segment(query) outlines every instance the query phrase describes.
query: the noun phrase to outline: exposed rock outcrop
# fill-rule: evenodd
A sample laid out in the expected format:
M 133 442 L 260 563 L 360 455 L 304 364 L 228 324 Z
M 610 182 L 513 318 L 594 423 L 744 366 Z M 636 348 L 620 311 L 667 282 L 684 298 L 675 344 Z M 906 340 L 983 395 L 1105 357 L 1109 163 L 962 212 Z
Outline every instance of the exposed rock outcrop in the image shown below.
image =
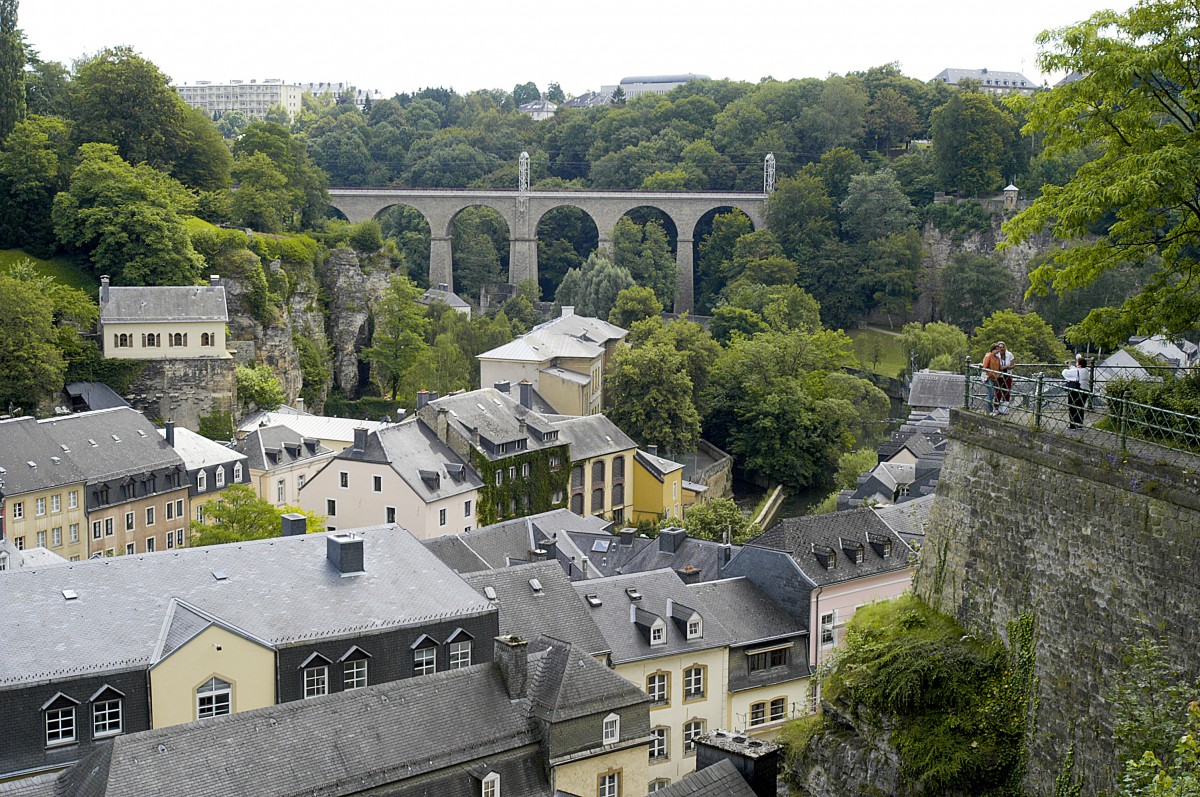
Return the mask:
M 792 773 L 792 781 L 801 793 L 810 797 L 844 797 L 850 795 L 905 797 L 918 793 L 919 789 L 908 789 L 901 784 L 899 756 L 889 743 L 889 731 L 879 719 L 853 715 L 839 706 L 822 702 L 824 721 L 821 729 L 813 737 L 804 755 L 799 758 L 800 770 Z
M 356 252 L 344 248 L 333 251 L 319 273 L 322 288 L 329 301 L 329 327 L 327 333 L 333 347 L 333 380 L 344 396 L 357 397 L 366 377 L 366 369 L 360 362 L 359 353 L 369 344 L 371 331 L 370 323 L 371 309 L 382 297 L 391 277 L 390 271 L 386 269 L 364 271 Z

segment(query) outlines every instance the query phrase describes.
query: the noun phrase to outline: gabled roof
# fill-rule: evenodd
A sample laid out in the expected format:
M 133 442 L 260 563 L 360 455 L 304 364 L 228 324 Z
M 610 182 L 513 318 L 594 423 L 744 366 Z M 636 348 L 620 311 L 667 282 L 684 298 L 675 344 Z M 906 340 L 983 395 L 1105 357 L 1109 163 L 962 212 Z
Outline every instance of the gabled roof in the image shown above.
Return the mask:
M 730 633 L 730 643 L 736 645 L 749 645 L 783 637 L 807 633 L 803 623 L 793 618 L 781 607 L 744 576 L 689 585 L 691 591 L 707 609 L 710 617 L 715 617 Z
M 660 482 L 664 481 L 666 475 L 685 468 L 683 464 L 656 455 L 640 449 L 635 452 L 635 460 Z
M 908 404 L 913 407 L 950 408 L 963 406 L 964 397 L 964 376 L 958 373 L 942 372 L 924 369 L 912 375 Z
M 19 549 L 9 540 L 0 538 L 0 558 L 5 559 L 5 570 L 11 570 L 21 568 L 41 568 L 53 566 L 70 565 L 69 561 L 63 557 L 44 547 L 38 547 Z
M 247 463 L 247 456 L 236 450 L 184 428 L 176 427 L 173 433 L 175 442 L 173 448 L 183 461 L 189 471 L 216 465 L 238 462 Z M 166 433 L 165 429 L 159 429 L 159 434 L 165 438 Z
M 365 428 L 369 431 L 377 431 L 391 424 L 386 422 L 313 415 L 289 409 L 286 411 L 256 412 L 243 420 L 238 427 L 239 433 L 244 434 L 259 428 L 283 425 L 288 427 L 303 437 L 349 443 L 353 442 L 355 429 Z
M 441 561 L 456 572 L 462 574 L 489 569 L 490 565 L 477 554 L 457 535 L 446 535 L 440 537 L 422 540 L 422 544 Z
M 426 417 L 443 409 L 448 411 L 447 421 L 458 435 L 470 440 L 476 432 L 483 441 L 495 445 L 525 440 L 528 451 L 567 444 L 557 434 L 553 440 L 542 440 L 544 434 L 559 431 L 544 415 L 526 408 L 508 394 L 490 387 L 473 391 L 454 394 L 430 401 L 422 411 Z M 516 452 L 495 455 L 484 445 L 482 451 L 490 457 L 506 457 Z
M 460 572 L 468 572 L 488 568 L 501 568 L 528 562 L 531 550 L 539 548 L 551 538 L 557 541 L 557 558 L 564 568 L 571 566 L 573 573 L 582 565 L 582 558 L 589 555 L 586 550 L 579 549 L 569 537 L 570 532 L 581 531 L 606 534 L 609 523 L 601 518 L 591 516 L 583 517 L 563 508 L 501 522 L 451 537 L 457 542 L 450 542 L 444 537 L 424 541 L 430 550 Z M 588 575 L 600 575 L 599 571 L 592 567 Z M 465 554 L 468 550 L 474 558 Z
M 48 428 L 40 424 L 32 417 L 22 417 L 0 421 L 0 495 L 12 497 L 26 493 L 85 481 L 85 475 L 72 458 L 49 433 Z
M 545 416 L 560 432 L 560 438 L 570 443 L 570 453 L 572 461 L 576 462 L 629 450 L 636 448 L 636 443 L 609 419 L 601 414 L 581 416 Z
M 463 575 L 463 580 L 487 599 L 487 588 L 492 590 L 499 613 L 500 633 L 530 639 L 542 634 L 569 642 L 588 655 L 607 653 L 610 648 L 589 614 L 585 604 L 576 593 L 561 566 L 556 562 L 538 562 L 504 568 L 484 570 Z M 535 580 L 539 589 L 535 589 L 531 582 Z
M 423 304 L 440 303 L 456 309 L 461 308 L 470 308 L 469 304 L 452 291 L 440 288 L 428 288 L 418 300 Z
M 477 474 L 424 423 L 413 418 L 401 423 L 368 434 L 366 448 L 360 452 L 348 447 L 333 459 L 387 464 L 417 496 L 427 503 L 477 490 L 484 485 Z
M 24 609 L 0 615 L 0 639 L 5 639 L 5 655 L 0 658 L 0 686 L 71 674 L 145 667 L 152 661 L 173 603 L 179 601 L 271 645 L 283 645 L 304 638 L 329 638 L 421 624 L 436 618 L 474 616 L 496 610 L 403 529 L 394 525 L 354 530 L 364 543 L 365 573 L 345 579 L 327 559 L 325 533 L 75 562 L 69 565 L 0 573 L 6 602 Z M 63 590 L 74 590 L 77 595 L 66 611 Z
M 100 324 L 117 323 L 170 322 L 225 322 L 229 320 L 224 286 L 205 285 L 201 286 L 107 287 L 107 300 L 102 289 L 100 305 Z
M 649 696 L 610 669 L 598 663 L 582 650 L 561 640 L 542 635 L 529 643 L 535 648 L 544 648 L 529 683 L 529 699 L 532 715 L 549 722 L 559 722 L 649 702 Z
M 563 315 L 538 325 L 525 334 L 508 343 L 476 356 L 481 360 L 502 360 L 543 363 L 560 357 L 574 359 L 591 359 L 602 355 L 606 343 L 622 339 L 629 333 L 623 329 L 600 319 L 577 315 L 564 308 Z
M 573 582 L 572 586 L 585 601 L 588 595 L 595 595 L 599 605 L 588 602 L 589 611 L 612 650 L 612 662 L 616 664 L 726 646 L 732 643 L 732 637 L 715 616 L 703 616 L 703 638 L 688 640 L 677 624 L 669 621 L 668 599 L 686 605 L 695 604 L 695 596 L 673 570 L 662 570 Z M 666 644 L 652 646 L 631 618 L 631 606 L 634 610 L 663 620 L 666 628 Z M 633 589 L 641 597 L 635 600 L 626 592 Z
M 238 444 L 238 451 L 244 454 L 250 467 L 256 470 L 269 471 L 289 466 L 301 461 L 311 459 L 332 453 L 332 450 L 321 444 L 317 438 L 305 437 L 289 426 L 275 425 L 255 429 L 245 436 Z
M 1039 86 L 1034 82 L 1019 72 L 989 70 L 985 68 L 977 69 L 969 69 L 947 68 L 935 75 L 932 80 L 945 82 L 951 85 L 957 85 L 964 77 L 980 81 L 984 88 L 1017 88 L 1034 89 Z
M 872 508 L 877 516 L 903 539 L 910 543 L 923 540 L 931 518 L 935 495 L 929 494 L 918 497 L 906 502 L 888 506 Z
M 164 440 L 153 423 L 139 412 L 127 407 L 53 417 L 38 422 L 59 447 L 66 446 L 70 451 L 59 456 L 69 456 L 88 482 L 104 481 L 171 467 L 183 467 L 182 459 Z
M 656 792 L 661 797 L 755 797 L 755 792 L 729 759 L 723 758 L 712 765 L 686 775 Z
M 859 508 L 827 514 L 788 518 L 752 540 L 746 546 L 770 548 L 788 553 L 802 573 L 818 586 L 822 586 L 911 568 L 912 549 L 869 508 Z M 844 547 L 847 543 L 864 545 L 863 563 L 855 564 Z M 876 549 L 875 543 L 884 539 L 891 539 L 891 555 L 885 558 Z M 835 563 L 832 568 L 826 568 L 822 551 L 833 551 Z
M 658 538 L 651 540 L 649 545 L 635 546 L 636 550 L 617 566 L 618 573 L 627 574 L 669 568 L 677 572 L 683 570 L 696 571 L 696 578 L 701 581 L 710 581 L 719 578 L 722 543 L 688 536 L 681 528 L 675 533 L 682 533 L 673 552 L 663 549 L 664 536 L 661 531 Z M 730 556 L 740 550 L 740 546 L 730 545 Z

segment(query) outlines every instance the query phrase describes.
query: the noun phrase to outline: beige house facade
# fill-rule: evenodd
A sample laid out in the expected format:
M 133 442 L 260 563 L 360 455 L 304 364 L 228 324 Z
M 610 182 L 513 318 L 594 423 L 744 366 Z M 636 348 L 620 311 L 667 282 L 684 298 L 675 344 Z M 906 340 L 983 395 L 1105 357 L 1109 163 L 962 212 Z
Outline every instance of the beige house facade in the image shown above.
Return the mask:
M 105 358 L 147 360 L 213 358 L 231 358 L 226 348 L 226 326 L 228 319 L 225 291 L 217 276 L 213 275 L 205 286 L 112 287 L 107 276 L 101 277 L 100 300 L 100 332 Z
M 318 439 L 303 436 L 287 426 L 269 426 L 255 429 L 239 441 L 237 450 L 245 455 L 250 474 L 250 481 L 259 497 L 279 508 L 300 505 L 301 490 L 325 465 L 336 452 L 322 445 Z

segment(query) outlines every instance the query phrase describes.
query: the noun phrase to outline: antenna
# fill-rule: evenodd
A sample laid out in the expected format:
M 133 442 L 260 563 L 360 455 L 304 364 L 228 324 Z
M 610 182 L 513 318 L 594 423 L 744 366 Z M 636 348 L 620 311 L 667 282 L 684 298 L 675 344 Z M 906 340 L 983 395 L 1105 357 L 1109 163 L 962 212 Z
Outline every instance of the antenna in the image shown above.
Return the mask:
M 772 153 L 768 153 L 764 160 L 764 194 L 769 195 L 775 190 L 775 157 Z

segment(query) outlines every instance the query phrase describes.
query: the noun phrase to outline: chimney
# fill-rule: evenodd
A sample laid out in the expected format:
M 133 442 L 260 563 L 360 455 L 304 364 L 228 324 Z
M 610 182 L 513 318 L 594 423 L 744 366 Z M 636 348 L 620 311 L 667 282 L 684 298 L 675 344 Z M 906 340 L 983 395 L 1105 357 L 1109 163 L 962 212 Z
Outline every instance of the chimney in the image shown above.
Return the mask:
M 582 578 L 585 580 L 591 577 L 588 575 L 589 559 L 587 556 L 583 556 L 581 562 L 581 568 Z
M 632 528 L 622 528 L 619 533 L 619 545 L 624 546 L 632 546 L 636 535 L 636 529 Z
M 327 537 L 327 557 L 343 577 L 362 574 L 364 571 L 364 542 L 362 538 L 349 533 L 343 534 L 332 534 Z
M 675 570 L 676 573 L 685 584 L 694 584 L 699 583 L 701 570 L 691 565 Z
M 523 418 L 518 418 L 518 430 L 519 434 L 523 436 L 527 435 L 527 421 Z
M 172 421 L 166 421 L 164 425 L 165 439 L 168 445 L 174 448 L 175 444 L 175 423 Z
M 545 551 L 547 560 L 554 561 L 557 559 L 557 540 L 553 537 L 542 542 L 540 548 Z
M 448 418 L 449 410 L 445 407 L 438 407 L 436 415 L 436 432 L 439 439 L 448 445 Z
M 732 545 L 725 543 L 720 546 L 718 553 L 718 566 L 723 567 L 730 562 L 732 551 Z
M 653 456 L 658 456 L 658 445 L 647 445 L 646 448 L 647 453 Z
M 297 411 L 302 413 L 305 412 L 305 403 L 303 397 L 297 397 L 295 401 L 295 408 Z
M 419 390 L 416 396 L 416 409 L 419 409 L 425 406 L 429 401 L 429 392 L 425 390 Z
M 494 383 L 494 388 L 498 391 L 505 394 L 510 394 L 511 390 L 511 382 L 508 380 L 503 380 Z
M 281 516 L 283 537 L 303 535 L 307 533 L 307 519 L 303 514 L 297 513 L 288 513 Z
M 685 530 L 681 528 L 668 528 L 659 532 L 658 539 L 660 553 L 668 553 L 672 554 L 677 553 L 687 535 Z
M 360 427 L 354 429 L 354 439 L 352 449 L 352 453 L 356 453 L 360 455 L 364 453 L 367 443 L 368 429 Z
M 728 760 L 745 780 L 757 797 L 775 797 L 777 788 L 777 778 L 782 749 L 780 744 L 722 730 L 716 730 L 695 739 L 696 760 L 694 769 L 698 772 L 723 760 Z
M 103 305 L 108 302 L 109 297 L 110 277 L 107 275 L 102 275 L 100 279 L 99 304 Z
M 209 277 L 211 287 L 219 287 L 221 283 L 219 275 L 215 274 L 211 274 Z
M 499 668 L 509 699 L 515 700 L 525 697 L 528 678 L 528 643 L 515 635 L 503 635 L 495 637 L 494 650 L 494 659 Z
M 541 547 L 535 549 L 531 549 L 528 553 L 528 558 L 530 562 L 534 562 L 545 561 L 547 558 L 547 551 Z
M 527 380 L 522 380 L 519 384 L 519 403 L 527 409 L 532 409 L 532 384 Z
M 561 306 L 561 317 L 566 317 L 574 315 L 575 306 Z

